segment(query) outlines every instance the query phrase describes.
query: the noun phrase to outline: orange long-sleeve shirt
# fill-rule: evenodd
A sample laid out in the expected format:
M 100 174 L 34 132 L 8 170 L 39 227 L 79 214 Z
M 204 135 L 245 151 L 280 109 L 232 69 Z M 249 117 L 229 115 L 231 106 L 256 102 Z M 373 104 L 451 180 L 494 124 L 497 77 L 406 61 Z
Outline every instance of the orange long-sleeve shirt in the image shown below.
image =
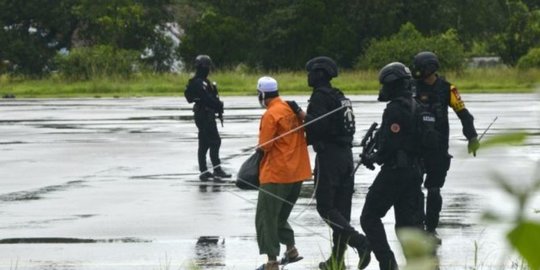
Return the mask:
M 304 134 L 304 128 L 276 140 L 270 143 L 265 143 L 301 125 L 301 122 L 288 105 L 288 104 L 278 97 L 271 100 L 267 107 L 267 111 L 263 115 L 260 123 L 259 146 L 265 153 L 260 165 L 260 172 L 259 176 L 260 184 L 273 183 L 293 183 L 309 179 L 311 178 L 311 168 L 306 140 Z

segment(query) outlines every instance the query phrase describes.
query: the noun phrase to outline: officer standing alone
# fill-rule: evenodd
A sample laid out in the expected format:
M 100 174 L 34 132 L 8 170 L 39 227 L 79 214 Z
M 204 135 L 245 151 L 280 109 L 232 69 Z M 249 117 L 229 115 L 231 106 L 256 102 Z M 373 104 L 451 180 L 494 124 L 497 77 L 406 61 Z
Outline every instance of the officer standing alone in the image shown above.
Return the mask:
M 443 203 L 440 191 L 444 184 L 448 169 L 449 169 L 451 156 L 448 152 L 449 144 L 449 132 L 448 107 L 452 108 L 460 120 L 463 128 L 463 133 L 468 141 L 468 152 L 476 156 L 476 152 L 479 147 L 479 142 L 477 138 L 477 133 L 474 124 L 474 119 L 470 112 L 466 109 L 464 104 L 456 87 L 441 77 L 436 73 L 439 68 L 439 61 L 436 55 L 431 52 L 426 51 L 418 53 L 414 58 L 413 71 L 413 76 L 416 80 L 416 98 L 422 103 L 427 105 L 431 113 L 435 115 L 436 121 L 435 128 L 440 136 L 437 140 L 440 142 L 436 150 L 428 152 L 424 159 L 426 174 L 424 185 L 427 190 L 426 212 L 425 229 L 435 237 L 440 245 L 441 241 L 436 231 L 439 223 L 439 218 Z
M 215 181 L 221 181 L 221 178 L 228 178 L 232 176 L 221 169 L 221 162 L 219 156 L 219 151 L 221 143 L 221 139 L 216 124 L 216 117 L 222 121 L 223 109 L 223 104 L 218 95 L 217 86 L 209 81 L 208 77 L 212 64 L 211 58 L 207 55 L 197 55 L 194 65 L 196 69 L 195 75 L 190 79 L 186 88 L 185 95 L 188 102 L 195 102 L 193 109 L 195 123 L 198 129 L 198 162 L 200 173 L 199 177 L 201 181 L 207 181 L 212 179 Z M 214 169 L 212 174 L 208 169 L 207 166 L 206 156 L 209 149 L 210 151 L 210 158 Z
M 394 255 L 388 243 L 384 227 L 381 220 L 392 206 L 394 207 L 395 221 L 395 229 L 409 227 L 423 229 L 423 194 L 421 188 L 422 180 L 419 162 L 420 157 L 417 118 L 415 114 L 416 108 L 416 103 L 412 96 L 412 78 L 409 69 L 401 63 L 393 62 L 382 68 L 379 74 L 379 80 L 382 86 L 377 100 L 388 103 L 382 117 L 382 124 L 376 136 L 377 143 L 376 152 L 362 157 L 362 163 L 368 167 L 372 167 L 374 163 L 382 164 L 380 171 L 368 191 L 360 219 L 362 227 L 371 245 L 372 250 L 378 261 L 380 270 L 396 270 L 398 266 Z
M 305 116 L 305 123 L 321 117 L 321 119 L 306 127 L 307 143 L 312 146 L 316 153 L 315 176 L 317 183 L 316 193 L 317 209 L 319 214 L 332 229 L 333 244 L 331 257 L 326 261 L 319 264 L 319 269 L 345 269 L 344 262 L 344 254 L 347 244 L 357 250 L 360 258 L 358 268 L 362 269 L 366 268 L 370 260 L 370 250 L 366 237 L 354 229 L 350 224 L 352 197 L 354 190 L 354 177 L 352 173 L 354 168 L 352 153 L 352 144 L 354 131 L 354 118 L 350 102 L 340 90 L 332 87 L 330 80 L 338 75 L 338 69 L 336 64 L 331 58 L 320 56 L 309 60 L 305 66 L 308 73 L 308 84 L 313 90 Z M 342 109 L 332 114 L 327 114 L 341 107 Z M 300 111 L 293 108 L 294 111 Z

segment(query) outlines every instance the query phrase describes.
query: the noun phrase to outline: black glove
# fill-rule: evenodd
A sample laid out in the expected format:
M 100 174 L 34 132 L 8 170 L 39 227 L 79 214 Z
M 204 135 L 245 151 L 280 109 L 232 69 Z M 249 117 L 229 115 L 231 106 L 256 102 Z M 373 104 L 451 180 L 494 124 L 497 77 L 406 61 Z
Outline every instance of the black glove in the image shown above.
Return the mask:
M 472 156 L 476 156 L 476 153 L 480 146 L 480 144 L 477 138 L 478 137 L 473 137 L 475 138 L 471 138 L 468 143 L 468 151 L 469 155 L 471 153 L 474 155 Z
M 374 156 L 372 156 L 364 154 L 360 154 L 361 162 L 365 167 L 371 170 L 374 170 L 375 168 L 374 163 L 374 159 L 373 161 Z
M 291 109 L 295 114 L 300 114 L 298 113 L 302 112 L 302 110 L 299 106 L 295 101 L 286 101 L 289 106 Z

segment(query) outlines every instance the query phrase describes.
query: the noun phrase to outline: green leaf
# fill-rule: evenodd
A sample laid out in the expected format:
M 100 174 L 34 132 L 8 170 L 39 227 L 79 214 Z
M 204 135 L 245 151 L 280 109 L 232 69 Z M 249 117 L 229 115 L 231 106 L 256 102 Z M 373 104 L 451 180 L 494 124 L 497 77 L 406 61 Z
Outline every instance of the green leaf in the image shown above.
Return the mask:
M 507 236 L 509 240 L 512 245 L 527 262 L 531 270 L 540 270 L 540 256 L 537 255 L 540 249 L 540 224 L 528 221 L 525 222 L 521 223 L 508 234 Z
M 481 148 L 488 148 L 497 146 L 501 145 L 514 144 L 523 144 L 523 143 L 527 137 L 527 133 L 523 132 L 519 132 L 517 133 L 512 133 L 499 135 L 482 140 L 481 144 Z
M 481 219 L 484 221 L 494 223 L 502 222 L 503 218 L 497 213 L 492 211 L 486 211 L 482 214 Z
M 520 196 L 520 192 L 509 183 L 512 183 L 499 173 L 493 171 L 491 179 L 503 190 L 514 197 L 518 197 Z
M 425 233 L 424 231 L 412 228 L 402 228 L 397 231 L 397 235 L 403 248 L 403 252 L 408 261 L 415 259 L 432 259 L 436 245 L 434 238 Z

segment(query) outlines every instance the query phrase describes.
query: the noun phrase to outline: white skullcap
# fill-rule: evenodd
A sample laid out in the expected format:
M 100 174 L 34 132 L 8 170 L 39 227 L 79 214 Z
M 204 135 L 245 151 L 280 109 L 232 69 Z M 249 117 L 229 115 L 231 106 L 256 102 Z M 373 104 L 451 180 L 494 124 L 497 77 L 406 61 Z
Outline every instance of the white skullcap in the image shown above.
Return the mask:
M 277 81 L 273 78 L 268 76 L 264 76 L 260 78 L 259 79 L 257 85 L 257 90 L 261 91 L 262 92 L 274 92 L 278 91 L 278 86 Z

